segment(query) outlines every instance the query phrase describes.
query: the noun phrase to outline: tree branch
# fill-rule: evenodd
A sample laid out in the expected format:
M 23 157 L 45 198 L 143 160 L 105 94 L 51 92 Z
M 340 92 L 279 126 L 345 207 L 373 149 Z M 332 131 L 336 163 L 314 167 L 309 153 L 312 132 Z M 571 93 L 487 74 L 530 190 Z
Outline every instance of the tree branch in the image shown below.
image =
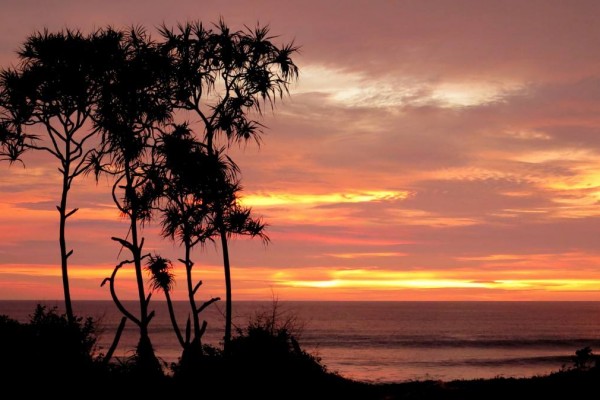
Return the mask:
M 111 240 L 115 241 L 119 243 L 124 247 L 125 247 L 133 253 L 133 244 L 123 239 L 115 237 L 111 237 Z
M 192 295 L 196 295 L 195 294 L 200 287 L 203 283 L 201 279 L 195 286 L 192 291 Z
M 76 208 L 72 210 L 65 215 L 65 219 L 70 217 L 71 216 L 80 209 L 78 208 Z
M 104 364 L 108 364 L 114 353 L 117 347 L 120 340 L 120 338 L 125 327 L 127 319 L 128 318 L 124 316 L 122 318 L 115 334 L 115 336 L 111 345 L 103 359 Z
M 205 309 L 212 304 L 220 300 L 220 297 L 214 297 L 216 298 L 211 298 L 211 299 L 203 303 L 201 307 L 195 312 L 198 314 L 199 314 Z
M 117 307 L 123 315 L 133 321 L 136 325 L 141 326 L 141 322 L 132 314 L 125 308 L 118 298 L 115 288 L 115 280 L 117 271 L 126 263 L 131 263 L 131 261 L 127 260 L 117 265 L 114 270 L 110 278 L 105 278 L 102 283 L 102 287 L 107 281 L 111 284 L 109 286 L 112 299 Z

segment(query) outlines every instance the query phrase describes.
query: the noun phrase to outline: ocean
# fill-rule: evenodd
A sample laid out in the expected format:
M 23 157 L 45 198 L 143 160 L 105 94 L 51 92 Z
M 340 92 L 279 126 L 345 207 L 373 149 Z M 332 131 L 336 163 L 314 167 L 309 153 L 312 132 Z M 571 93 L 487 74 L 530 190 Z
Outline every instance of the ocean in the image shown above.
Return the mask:
M 600 302 L 278 302 L 279 319 L 294 318 L 300 345 L 308 352 L 319 357 L 328 369 L 349 378 L 372 382 L 399 382 L 430 379 L 437 380 L 471 379 L 500 377 L 526 377 L 550 373 L 572 365 L 572 357 L 576 350 L 588 346 L 595 350 L 600 349 Z M 100 323 L 99 351 L 106 351 L 111 342 L 121 315 L 110 301 L 76 301 L 73 306 L 77 315 L 94 317 Z M 159 357 L 168 362 L 176 360 L 180 353 L 164 303 L 156 301 L 150 304 L 157 314 L 150 324 L 151 339 Z M 223 304 L 217 304 L 203 312 L 209 326 L 203 342 L 218 345 L 223 337 Z M 234 307 L 235 325 L 243 328 L 256 313 L 271 313 L 272 302 L 235 302 Z M 27 321 L 37 302 L 33 301 L 0 301 L 0 313 L 21 321 Z M 129 321 L 115 356 L 128 357 L 137 340 L 136 327 Z M 175 308 L 183 330 L 187 316 L 187 302 L 175 302 Z M 60 301 L 43 303 L 49 306 L 63 307 Z M 124 302 L 128 308 L 135 310 L 136 302 Z

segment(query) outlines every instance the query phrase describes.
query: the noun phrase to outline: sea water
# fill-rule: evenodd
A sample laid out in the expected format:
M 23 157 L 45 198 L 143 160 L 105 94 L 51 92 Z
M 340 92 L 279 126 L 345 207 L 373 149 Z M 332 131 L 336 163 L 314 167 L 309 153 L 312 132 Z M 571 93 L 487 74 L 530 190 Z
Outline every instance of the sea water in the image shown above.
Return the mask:
M 276 307 L 280 322 L 292 319 L 300 344 L 305 350 L 321 359 L 328 369 L 349 378 L 373 382 L 399 382 L 424 379 L 445 380 L 501 377 L 526 377 L 550 373 L 572 365 L 572 357 L 576 350 L 588 346 L 600 351 L 600 302 L 279 302 Z M 97 351 L 105 351 L 110 345 L 122 314 L 109 301 L 76 301 L 73 306 L 77 315 L 95 317 L 101 329 Z M 181 352 L 164 303 L 156 301 L 150 304 L 157 314 L 150 324 L 151 339 L 159 357 L 168 362 L 177 360 Z M 223 304 L 216 303 L 200 315 L 209 323 L 203 342 L 219 346 L 223 336 Z M 272 313 L 273 302 L 235 302 L 234 307 L 234 325 L 242 329 L 258 313 Z M 0 301 L 0 313 L 22 321 L 27 321 L 37 302 L 33 301 Z M 128 322 L 115 356 L 128 357 L 138 340 L 136 326 Z M 175 301 L 175 308 L 182 331 L 188 314 L 188 303 Z M 62 308 L 61 301 L 45 301 L 46 306 Z M 125 302 L 126 307 L 135 312 L 137 302 Z

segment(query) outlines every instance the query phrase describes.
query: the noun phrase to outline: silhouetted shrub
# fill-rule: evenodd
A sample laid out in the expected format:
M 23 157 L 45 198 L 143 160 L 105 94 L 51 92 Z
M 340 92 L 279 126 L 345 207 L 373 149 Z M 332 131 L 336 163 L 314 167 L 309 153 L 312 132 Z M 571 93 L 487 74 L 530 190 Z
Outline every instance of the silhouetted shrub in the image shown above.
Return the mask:
M 21 323 L 5 316 L 0 316 L 0 372 L 4 377 L 17 379 L 27 377 L 40 381 L 52 381 L 58 378 L 66 376 L 74 379 L 84 378 L 90 374 L 92 370 L 97 371 L 97 364 L 94 358 L 94 350 L 96 342 L 95 325 L 91 318 L 84 319 L 77 317 L 73 323 L 69 323 L 65 315 L 59 315 L 55 308 L 48 309 L 44 306 L 38 304 L 28 323 Z
M 589 345 L 583 348 L 575 351 L 575 356 L 572 357 L 573 365 L 576 370 L 588 370 L 598 365 L 600 358 L 594 354 L 593 355 L 592 349 Z
M 273 311 L 258 313 L 252 317 L 246 327 L 237 329 L 237 333 L 232 339 L 227 352 L 205 344 L 202 348 L 202 355 L 192 369 L 183 360 L 173 365 L 174 376 L 183 386 L 200 385 L 203 393 L 210 394 L 209 398 L 248 398 L 273 399 L 320 398 L 335 386 L 342 383 L 342 377 L 329 373 L 318 357 L 312 355 L 302 349 L 296 338 L 298 324 L 294 316 L 287 316 L 279 312 L 275 303 Z
M 271 313 L 258 313 L 250 321 L 246 329 L 237 329 L 237 335 L 232 339 L 230 353 L 225 356 L 234 361 L 234 365 L 262 374 L 267 373 L 272 376 L 285 375 L 279 378 L 284 379 L 295 376 L 303 377 L 307 375 L 319 375 L 326 372 L 326 368 L 320 363 L 320 359 L 302 350 L 296 338 L 296 319 L 291 315 L 280 320 L 281 315 L 276 312 Z

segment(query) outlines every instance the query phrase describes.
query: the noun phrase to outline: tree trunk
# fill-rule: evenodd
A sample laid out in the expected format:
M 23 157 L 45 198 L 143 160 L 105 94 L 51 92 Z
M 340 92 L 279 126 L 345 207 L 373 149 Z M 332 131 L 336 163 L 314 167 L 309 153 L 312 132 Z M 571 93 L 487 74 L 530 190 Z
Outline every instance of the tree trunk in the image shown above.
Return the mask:
M 142 271 L 141 258 L 141 250 L 138 245 L 137 228 L 137 221 L 132 211 L 131 222 L 132 247 L 134 260 L 134 265 L 138 290 L 138 294 L 140 305 L 140 318 L 141 324 L 140 328 L 147 331 L 148 320 L 148 316 Z
M 225 329 L 224 342 L 224 350 L 226 353 L 229 349 L 229 345 L 231 340 L 232 328 L 232 291 L 231 278 L 230 263 L 229 259 L 227 238 L 225 228 L 221 226 L 220 230 L 221 242 L 223 254 L 224 273 L 225 277 L 226 295 Z
M 146 335 L 141 335 L 136 350 L 136 362 L 135 368 L 146 378 L 150 378 L 164 375 L 159 361 L 155 355 L 152 345 L 146 330 Z
M 138 295 L 140 304 L 140 325 L 141 333 L 145 330 L 147 335 L 148 316 L 143 277 L 142 273 L 141 252 L 138 241 L 137 221 L 138 213 L 135 206 L 131 205 L 130 216 L 131 243 L 132 247 L 131 250 L 134 261 L 134 266 L 138 291 Z M 126 180 L 126 198 L 130 200 L 130 204 L 133 204 L 136 194 L 133 188 L 133 178 L 131 175 L 130 166 L 126 164 L 125 168 Z
M 71 254 L 67 252 L 66 245 L 66 221 L 68 217 L 66 209 L 67 205 L 67 197 L 69 189 L 69 170 L 70 164 L 68 161 L 64 161 L 62 166 L 63 168 L 63 181 L 60 206 L 57 207 L 60 215 L 59 232 L 59 238 L 61 262 L 62 279 L 65 302 L 66 315 L 69 323 L 71 324 L 75 322 L 70 293 L 68 273 L 68 258 Z
M 182 347 L 183 348 L 185 348 L 185 343 L 179 328 L 177 324 L 173 306 L 171 298 L 168 290 L 164 290 L 165 295 L 167 303 L 170 319 L 175 333 L 177 337 L 178 341 Z
M 134 265 L 140 305 L 140 340 L 137 350 L 138 362 L 143 364 L 139 366 L 143 369 L 155 370 L 157 365 L 160 366 L 154 352 L 149 336 L 148 328 L 149 322 L 148 306 L 145 294 L 142 270 L 142 250 L 139 243 L 137 225 L 138 215 L 138 211 L 135 206 L 132 206 L 130 212 L 130 221 L 132 253 L 134 260 Z M 125 167 L 126 181 L 126 185 L 125 192 L 128 199 L 135 199 L 136 195 L 133 185 L 133 178 L 131 175 L 131 167 L 126 163 Z M 134 200 L 129 202 L 134 205 Z
M 103 359 L 104 364 L 108 365 L 117 347 L 126 324 L 127 319 L 128 318 L 124 316 L 121 320 L 116 332 L 112 343 Z
M 185 242 L 185 257 L 187 284 L 189 301 L 192 312 L 193 317 L 194 331 L 194 338 L 192 342 L 199 341 L 200 329 L 199 317 L 195 300 L 194 286 L 192 280 L 192 275 L 191 248 L 191 244 L 188 239 Z

